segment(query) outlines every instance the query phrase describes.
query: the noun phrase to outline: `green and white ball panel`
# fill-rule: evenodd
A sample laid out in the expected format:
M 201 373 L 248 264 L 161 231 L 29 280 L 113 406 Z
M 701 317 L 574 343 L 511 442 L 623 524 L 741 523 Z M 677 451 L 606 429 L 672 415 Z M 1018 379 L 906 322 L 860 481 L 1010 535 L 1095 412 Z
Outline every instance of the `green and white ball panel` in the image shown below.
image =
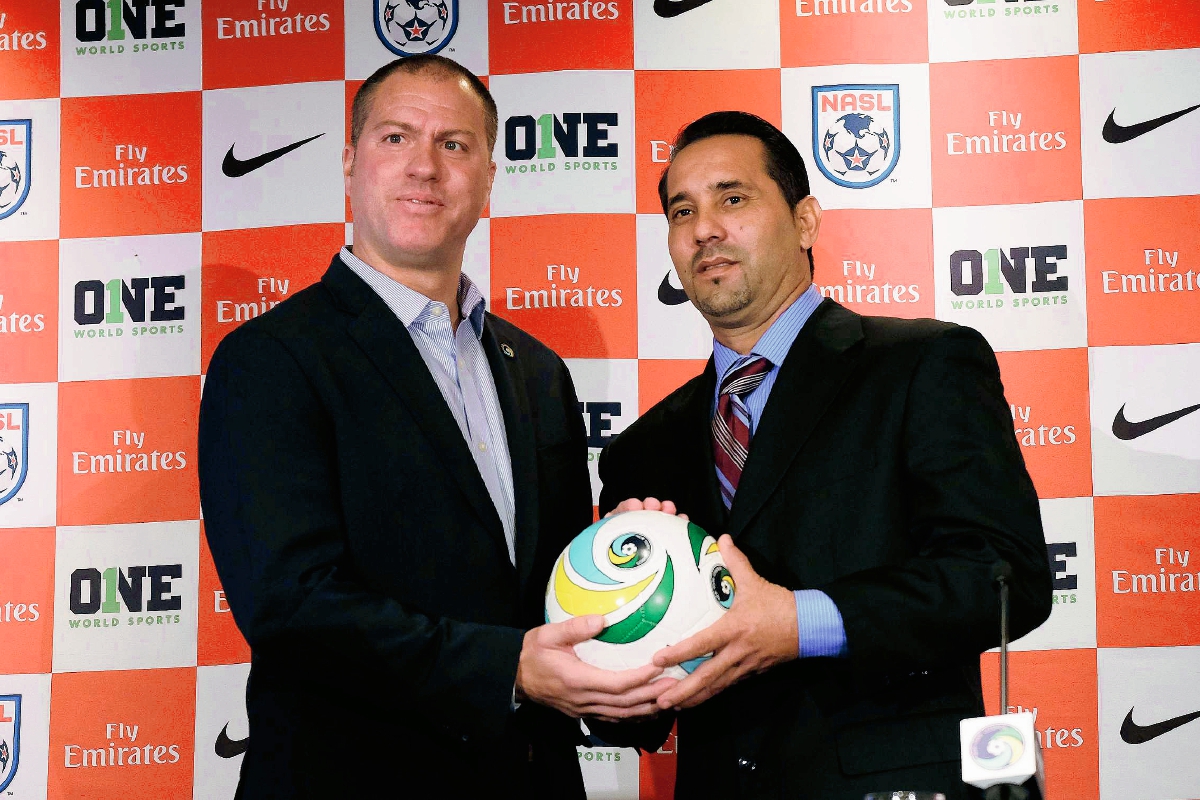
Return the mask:
M 718 549 L 715 538 L 685 519 L 655 511 L 633 511 L 600 520 L 581 532 L 559 556 L 547 587 L 546 612 L 547 622 L 561 622 L 576 616 L 603 614 L 607 627 L 595 638 L 576 646 L 576 653 L 587 663 L 616 671 L 649 664 L 655 651 L 678 642 L 711 625 L 732 605 L 735 588 Z M 671 677 L 683 677 L 705 659 L 698 659 L 667 671 Z

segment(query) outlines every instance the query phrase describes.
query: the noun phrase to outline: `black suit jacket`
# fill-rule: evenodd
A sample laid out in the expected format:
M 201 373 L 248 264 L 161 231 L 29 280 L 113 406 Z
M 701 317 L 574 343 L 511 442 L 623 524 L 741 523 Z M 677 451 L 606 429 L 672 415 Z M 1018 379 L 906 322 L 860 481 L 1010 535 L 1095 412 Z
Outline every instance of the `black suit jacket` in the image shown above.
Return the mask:
M 529 702 L 514 715 L 509 708 L 524 631 L 543 622 L 545 585 L 554 560 L 572 536 L 592 521 L 584 429 L 569 371 L 554 353 L 513 326 L 488 314 L 483 338 L 504 415 L 515 486 L 516 568 L 509 559 L 501 522 L 463 437 L 407 330 L 378 296 L 336 257 L 321 282 L 234 331 L 220 344 L 207 374 L 200 415 L 199 472 L 207 538 L 234 617 L 253 650 L 247 697 L 250 744 L 242 765 L 240 798 L 369 797 L 390 786 L 397 797 L 416 776 L 429 776 L 444 797 L 492 794 L 499 786 L 530 796 L 583 797 L 577 754 L 578 723 Z
M 799 659 L 745 680 L 679 717 L 677 797 L 771 797 L 860 800 L 865 792 L 898 789 L 937 790 L 951 798 L 967 796 L 959 775 L 958 720 L 982 714 L 979 654 L 998 643 L 998 602 L 992 568 L 1001 559 L 1012 564 L 1012 630 L 1014 638 L 1039 625 L 1050 612 L 1051 586 L 1037 498 L 1017 445 L 994 354 L 976 331 L 939 322 L 862 317 L 826 299 L 803 327 L 783 364 L 756 432 L 731 511 L 724 512 L 715 478 L 709 428 L 716 376 L 711 360 L 704 373 L 663 400 L 610 444 L 600 461 L 603 513 L 627 496 L 671 499 L 698 524 L 713 533 L 729 532 L 763 577 L 791 589 L 820 588 L 832 598 L 844 619 L 848 657 Z M 642 745 L 655 745 L 664 727 L 651 725 L 637 731 Z M 605 728 L 615 739 L 631 736 Z

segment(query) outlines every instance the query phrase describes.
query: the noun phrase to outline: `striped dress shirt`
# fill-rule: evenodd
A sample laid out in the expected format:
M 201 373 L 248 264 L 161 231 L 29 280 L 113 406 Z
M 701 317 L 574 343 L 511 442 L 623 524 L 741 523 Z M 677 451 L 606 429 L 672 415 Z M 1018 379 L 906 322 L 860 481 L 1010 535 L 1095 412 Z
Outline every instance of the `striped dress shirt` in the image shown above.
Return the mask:
M 719 388 L 728 374 L 756 356 L 766 357 L 773 364 L 759 386 L 743 399 L 750 418 L 749 426 L 752 438 L 757 428 L 782 364 L 801 329 L 824 298 L 812 284 L 775 321 L 761 337 L 749 354 L 743 356 L 714 340 L 714 363 L 717 379 L 712 408 L 715 413 Z M 795 592 L 800 657 L 841 656 L 846 654 L 846 639 L 843 619 L 834 602 L 821 590 L 800 590 Z M 718 481 L 724 480 L 718 469 Z
M 457 298 L 462 319 L 456 331 L 452 328 L 449 310 L 445 304 L 431 299 L 383 274 L 361 260 L 346 245 L 340 252 L 341 260 L 378 295 L 406 328 L 447 404 L 466 442 L 502 524 L 510 560 L 515 566 L 515 505 L 513 477 L 504 421 L 494 378 L 481 341 L 486 303 L 484 296 L 465 274 L 460 274 Z

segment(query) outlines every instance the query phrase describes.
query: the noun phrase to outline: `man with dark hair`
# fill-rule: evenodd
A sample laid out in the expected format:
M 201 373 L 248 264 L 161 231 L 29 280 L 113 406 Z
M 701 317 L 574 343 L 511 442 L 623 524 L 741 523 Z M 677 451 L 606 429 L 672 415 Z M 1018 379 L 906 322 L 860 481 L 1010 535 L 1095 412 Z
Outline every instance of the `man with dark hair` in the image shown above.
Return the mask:
M 343 155 L 345 186 L 354 214 L 353 246 L 341 250 L 320 282 L 230 333 L 210 364 L 201 407 L 199 465 L 207 537 L 232 613 L 253 651 L 247 698 L 250 731 L 238 798 L 360 798 L 412 794 L 411 782 L 444 797 L 584 797 L 577 753 L 580 715 L 618 719 L 652 712 L 665 683 L 647 685 L 660 668 L 607 672 L 579 662 L 571 646 L 600 632 L 601 616 L 543 625 L 544 589 L 555 557 L 592 518 L 584 427 L 564 361 L 524 332 L 488 314 L 480 290 L 461 271 L 465 242 L 484 210 L 494 174 L 495 103 L 478 79 L 447 58 L 420 56 L 386 65 L 365 83 L 354 103 L 352 138 Z
M 821 213 L 798 153 L 776 128 L 749 114 L 719 111 L 684 128 L 659 187 L 669 224 L 668 246 L 683 289 L 714 331 L 714 354 L 703 372 L 648 411 L 601 454 L 601 513 L 648 507 L 680 512 L 715 535 L 737 587 L 733 607 L 716 625 L 654 656 L 659 667 L 713 655 L 657 700 L 662 709 L 678 709 L 678 797 L 764 797 L 859 800 L 870 790 L 925 790 L 956 798 L 972 797 L 960 778 L 958 722 L 983 713 L 979 655 L 998 641 L 998 603 L 992 575 L 1005 562 L 1012 568 L 1012 633 L 1022 635 L 1040 624 L 1050 612 L 1051 586 L 1037 498 L 1017 445 L 995 358 L 985 340 L 971 329 L 935 321 L 862 317 L 819 295 L 806 257 L 820 233 Z M 604 729 L 600 736 L 654 747 L 664 738 L 669 719 Z

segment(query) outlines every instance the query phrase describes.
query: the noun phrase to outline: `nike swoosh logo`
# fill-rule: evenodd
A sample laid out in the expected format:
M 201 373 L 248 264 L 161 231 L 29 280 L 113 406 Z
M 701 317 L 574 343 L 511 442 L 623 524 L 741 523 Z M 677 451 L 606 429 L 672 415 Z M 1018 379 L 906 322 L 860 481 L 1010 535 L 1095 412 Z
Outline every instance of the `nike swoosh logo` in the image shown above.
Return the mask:
M 1154 130 L 1200 108 L 1200 104 L 1182 110 L 1171 113 L 1146 121 L 1127 126 L 1120 125 L 1114 120 L 1115 107 L 1103 125 L 1102 136 L 1106 142 L 1118 144 L 1130 141 Z
M 1144 726 L 1138 725 L 1132 721 L 1133 707 L 1123 721 L 1120 731 L 1121 739 L 1129 744 L 1140 744 L 1148 742 L 1196 719 L 1200 718 L 1200 711 L 1193 712 L 1175 717 L 1164 721 Z
M 711 0 L 655 0 L 653 8 L 654 12 L 659 16 L 663 18 L 671 18 L 687 12 L 711 2 Z
M 678 305 L 688 302 L 689 298 L 683 290 L 677 289 L 669 283 L 670 272 L 664 277 L 658 288 L 657 294 L 659 301 L 665 305 L 671 306 Z
M 222 173 L 228 177 L 238 178 L 258 169 L 302 146 L 324 135 L 324 132 L 288 145 L 245 160 L 241 160 L 235 157 L 233 151 L 235 145 L 231 145 L 222 162 Z
M 217 738 L 214 747 L 215 753 L 220 757 L 224 759 L 233 758 L 243 754 L 247 751 L 249 743 L 249 736 L 240 740 L 231 740 L 227 734 L 228 723 L 222 729 Z
M 1125 404 L 1119 410 L 1113 421 L 1112 428 L 1113 435 L 1118 439 L 1126 441 L 1140 437 L 1171 423 L 1200 409 L 1200 404 L 1198 404 L 1138 422 L 1129 422 L 1124 415 Z

